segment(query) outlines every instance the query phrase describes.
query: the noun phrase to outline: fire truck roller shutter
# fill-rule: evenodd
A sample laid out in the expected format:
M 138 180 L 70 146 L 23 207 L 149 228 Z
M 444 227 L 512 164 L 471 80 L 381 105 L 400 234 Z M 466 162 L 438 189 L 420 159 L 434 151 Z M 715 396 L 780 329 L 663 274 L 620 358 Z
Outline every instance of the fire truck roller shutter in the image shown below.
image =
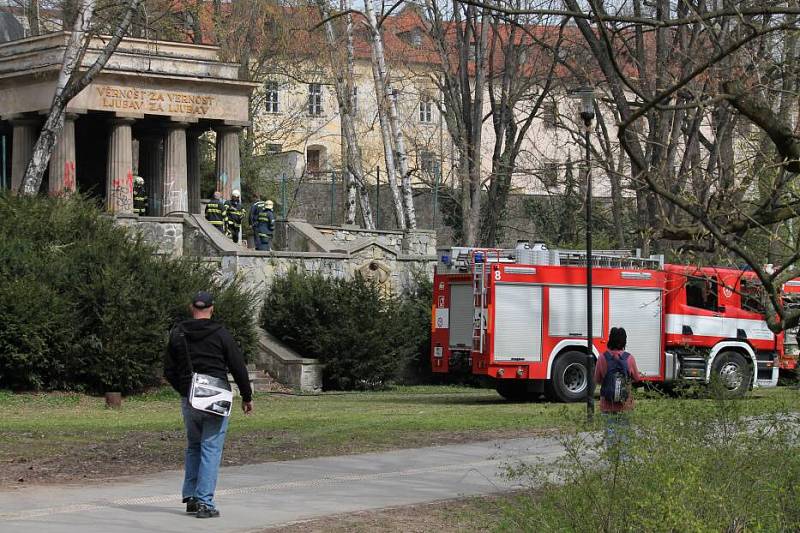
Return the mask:
M 474 307 L 471 284 L 467 283 L 450 283 L 450 316 L 449 339 L 449 347 L 454 348 L 461 347 L 468 348 L 472 346 L 473 323 Z
M 495 292 L 494 360 L 502 362 L 541 362 L 542 324 L 542 287 L 533 285 L 511 284 L 497 283 Z
M 618 288 L 610 289 L 609 314 L 609 327 L 624 327 L 627 333 L 627 351 L 635 356 L 638 369 L 642 376 L 650 377 L 661 376 L 661 357 L 662 335 L 661 331 L 662 309 L 662 294 L 660 290 Z
M 549 335 L 553 337 L 567 337 L 586 336 L 586 289 L 582 287 L 549 287 Z M 596 287 L 592 292 L 592 337 L 597 338 L 602 336 L 603 306 L 602 289 Z

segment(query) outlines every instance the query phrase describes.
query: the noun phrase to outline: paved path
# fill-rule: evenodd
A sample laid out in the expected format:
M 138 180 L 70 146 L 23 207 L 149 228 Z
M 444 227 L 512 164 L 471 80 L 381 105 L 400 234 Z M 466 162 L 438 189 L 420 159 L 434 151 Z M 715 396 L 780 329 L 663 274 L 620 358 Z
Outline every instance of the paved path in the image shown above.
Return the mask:
M 349 456 L 319 458 L 222 468 L 216 498 L 222 517 L 214 519 L 200 520 L 183 512 L 179 494 L 182 470 L 99 484 L 29 487 L 0 493 L 0 531 L 47 533 L 55 532 L 108 533 L 137 532 L 223 532 L 246 531 L 327 515 L 504 491 L 514 488 L 514 484 L 502 477 L 503 466 L 521 460 L 551 462 L 564 452 L 555 438 L 539 437 L 414 449 Z

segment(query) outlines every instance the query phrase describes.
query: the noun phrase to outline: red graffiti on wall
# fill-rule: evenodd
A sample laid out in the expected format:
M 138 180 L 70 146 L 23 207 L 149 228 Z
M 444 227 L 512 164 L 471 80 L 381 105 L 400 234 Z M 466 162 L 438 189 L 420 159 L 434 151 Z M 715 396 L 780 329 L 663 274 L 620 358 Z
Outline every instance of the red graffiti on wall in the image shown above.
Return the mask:
M 65 164 L 64 170 L 63 187 L 65 192 L 74 192 L 76 189 L 76 178 L 75 161 L 66 161 Z

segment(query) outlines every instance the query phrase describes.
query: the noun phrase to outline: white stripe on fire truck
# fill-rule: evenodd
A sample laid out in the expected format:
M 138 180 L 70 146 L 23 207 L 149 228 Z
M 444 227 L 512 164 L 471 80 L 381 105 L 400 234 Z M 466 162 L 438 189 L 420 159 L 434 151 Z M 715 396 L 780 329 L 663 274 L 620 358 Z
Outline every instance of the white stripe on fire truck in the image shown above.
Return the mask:
M 737 330 L 743 329 L 748 339 L 765 340 L 774 340 L 774 334 L 769 329 L 766 322 L 757 320 L 720 317 L 676 314 L 667 314 L 666 321 L 666 329 L 668 334 L 683 335 L 683 326 L 691 327 L 692 336 L 701 336 L 731 338 L 737 338 Z

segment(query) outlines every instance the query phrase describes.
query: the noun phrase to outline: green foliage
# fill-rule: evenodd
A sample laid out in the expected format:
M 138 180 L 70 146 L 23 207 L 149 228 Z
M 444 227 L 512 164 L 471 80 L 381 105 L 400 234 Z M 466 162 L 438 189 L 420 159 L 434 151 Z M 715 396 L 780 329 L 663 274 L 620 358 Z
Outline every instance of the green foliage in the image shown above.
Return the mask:
M 160 383 L 160 366 L 167 333 L 173 322 L 188 312 L 187 303 L 194 290 L 207 289 L 217 293 L 216 317 L 227 325 L 247 352 L 256 344 L 252 318 L 255 307 L 253 295 L 243 291 L 239 283 L 222 284 L 216 280 L 212 270 L 193 261 L 167 259 L 153 255 L 153 249 L 103 215 L 88 201 L 79 197 L 63 199 L 25 198 L 0 195 L 0 297 L 4 304 L 0 309 L 0 386 L 16 389 L 70 389 L 97 392 L 116 390 L 129 393 Z
M 585 204 L 583 198 L 567 197 L 552 194 L 551 196 L 532 196 L 525 200 L 525 213 L 535 224 L 537 237 L 552 246 L 581 248 L 585 247 Z M 592 207 L 592 231 L 593 245 L 595 249 L 614 249 L 619 247 L 615 237 L 614 216 L 622 217 L 623 229 L 627 239 L 632 243 L 636 227 L 635 210 L 629 201 L 623 213 L 616 215 L 612 212 L 611 202 L 600 199 L 594 199 Z
M 537 492 L 533 497 L 520 498 L 506 507 L 500 531 L 594 531 L 611 532 L 634 531 L 670 532 L 677 531 L 795 531 L 800 525 L 800 447 L 797 442 L 796 398 L 792 398 L 774 412 L 757 416 L 748 415 L 748 401 L 700 400 L 689 402 L 665 399 L 650 405 L 646 415 L 632 415 L 633 426 L 624 432 L 626 442 L 618 446 L 605 446 L 593 437 L 581 433 L 566 440 L 567 455 L 558 465 L 555 474 L 537 466 L 525 465 L 512 471 L 536 482 Z M 697 408 L 709 403 L 714 405 L 709 409 Z M 564 484 L 553 483 L 554 476 Z
M 263 327 L 301 354 L 318 359 L 325 364 L 322 383 L 326 389 L 367 389 L 383 387 L 403 374 L 409 368 L 418 369 L 422 362 L 425 340 L 430 328 L 430 310 L 424 311 L 421 306 L 429 306 L 430 299 L 423 301 L 425 289 L 399 297 L 384 293 L 380 287 L 358 276 L 352 280 L 326 278 L 319 274 L 307 274 L 292 270 L 284 276 L 276 279 L 265 300 L 261 316 Z

